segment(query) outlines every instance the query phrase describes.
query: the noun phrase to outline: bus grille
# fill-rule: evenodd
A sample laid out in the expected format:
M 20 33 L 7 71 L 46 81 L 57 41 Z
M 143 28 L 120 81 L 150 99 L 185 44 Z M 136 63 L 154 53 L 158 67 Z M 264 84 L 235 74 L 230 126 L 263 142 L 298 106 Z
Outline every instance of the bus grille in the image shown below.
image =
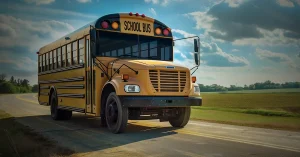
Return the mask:
M 150 70 L 149 72 L 150 80 L 153 86 L 153 87 L 156 91 L 157 92 L 183 92 L 184 89 L 186 85 L 187 79 L 187 73 L 182 71 L 170 71 L 154 70 Z

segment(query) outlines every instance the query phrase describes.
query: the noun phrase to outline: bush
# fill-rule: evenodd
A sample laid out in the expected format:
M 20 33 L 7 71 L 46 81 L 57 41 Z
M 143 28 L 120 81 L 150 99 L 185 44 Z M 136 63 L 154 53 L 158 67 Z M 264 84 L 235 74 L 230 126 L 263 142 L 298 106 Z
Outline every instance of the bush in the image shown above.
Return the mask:
M 16 93 L 17 91 L 15 86 L 9 82 L 3 82 L 1 83 L 0 84 L 0 93 Z

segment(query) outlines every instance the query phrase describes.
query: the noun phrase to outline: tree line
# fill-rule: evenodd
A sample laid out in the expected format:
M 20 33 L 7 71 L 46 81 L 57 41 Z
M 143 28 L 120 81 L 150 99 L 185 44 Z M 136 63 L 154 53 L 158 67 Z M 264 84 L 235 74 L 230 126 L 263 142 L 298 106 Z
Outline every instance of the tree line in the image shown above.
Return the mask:
M 14 76 L 11 76 L 9 80 L 6 80 L 7 77 L 6 74 L 0 74 L 0 93 L 23 93 L 38 92 L 38 85 L 36 84 L 30 87 L 29 80 L 25 79 L 15 79 Z
M 258 82 L 253 84 L 241 86 L 233 85 L 228 86 L 230 87 L 226 87 L 219 85 L 216 84 L 208 85 L 199 84 L 199 85 L 201 92 L 213 92 L 228 91 L 232 91 L 249 90 L 253 90 L 270 89 L 274 89 L 293 88 L 300 88 L 300 82 L 291 82 L 279 83 L 275 83 L 269 80 L 268 80 L 264 82 Z
M 200 84 L 199 85 L 201 92 L 212 92 L 229 91 L 250 90 L 271 89 L 293 88 L 300 88 L 300 82 L 291 82 L 279 83 L 275 83 L 269 80 L 268 80 L 264 82 L 258 82 L 253 84 L 241 86 L 231 85 L 228 87 L 223 86 L 215 84 L 210 85 L 206 85 Z M 38 92 L 38 85 L 36 84 L 32 86 L 29 85 L 29 80 L 25 79 L 15 79 L 12 75 L 9 80 L 6 80 L 7 75 L 3 74 L 0 74 L 0 93 L 21 93 Z

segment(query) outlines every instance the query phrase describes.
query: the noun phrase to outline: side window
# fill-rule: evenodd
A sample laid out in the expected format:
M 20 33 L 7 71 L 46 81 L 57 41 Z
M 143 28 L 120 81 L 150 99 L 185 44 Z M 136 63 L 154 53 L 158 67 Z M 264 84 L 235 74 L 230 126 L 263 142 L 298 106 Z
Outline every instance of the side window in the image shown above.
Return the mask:
M 42 55 L 39 55 L 39 72 L 42 72 Z
M 57 51 L 55 50 L 53 50 L 53 69 L 56 69 L 57 67 L 57 63 L 56 65 L 57 61 L 57 56 L 56 58 L 57 54 Z
M 62 49 L 62 62 L 61 65 L 62 63 L 61 67 L 65 67 L 66 63 L 66 46 L 63 46 Z
M 130 47 L 126 47 L 125 50 L 125 54 L 126 54 L 130 55 L 131 53 L 131 48 Z
M 61 56 L 62 58 L 61 53 L 61 47 L 56 50 L 57 52 L 57 68 L 60 68 L 61 66 Z
M 48 65 L 49 67 L 49 53 L 45 53 L 46 59 L 46 66 L 45 71 L 48 71 L 49 70 Z
M 43 59 L 42 64 L 42 71 L 45 71 L 45 60 L 46 62 L 45 58 L 45 54 L 42 55 L 42 61 Z
M 50 51 L 49 54 L 49 70 L 52 70 L 52 64 L 53 60 L 52 55 L 52 51 Z
M 116 50 L 112 50 L 111 53 L 111 55 L 112 57 L 116 57 L 117 55 L 117 51 Z
M 85 63 L 84 59 L 85 61 L 84 56 L 84 39 L 80 39 L 78 44 L 79 46 L 78 45 L 79 49 L 79 64 L 84 63 Z M 86 44 L 88 45 L 88 39 Z
M 170 55 L 170 47 L 165 47 L 165 60 L 172 60 L 172 59 Z
M 71 43 L 67 45 L 67 62 L 66 60 L 67 65 L 65 66 L 70 66 L 71 64 Z
M 72 65 L 74 65 L 78 64 L 78 60 L 77 45 L 77 41 L 76 41 L 72 43 L 72 51 L 73 57 L 72 55 L 73 58 Z

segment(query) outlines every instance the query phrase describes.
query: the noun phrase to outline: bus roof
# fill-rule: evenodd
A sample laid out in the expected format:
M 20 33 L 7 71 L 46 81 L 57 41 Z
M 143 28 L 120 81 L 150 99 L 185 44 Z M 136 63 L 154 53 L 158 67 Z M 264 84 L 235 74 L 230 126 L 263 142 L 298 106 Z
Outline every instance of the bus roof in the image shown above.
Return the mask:
M 40 48 L 39 53 L 40 54 L 44 54 L 42 53 L 48 52 L 66 44 L 69 43 L 74 40 L 79 39 L 89 34 L 91 26 L 96 28 L 100 28 L 100 22 L 106 19 L 119 18 L 121 17 L 119 16 L 125 16 L 130 15 L 127 13 L 114 13 L 116 14 L 111 14 L 105 15 L 92 22 L 91 22 L 76 30 L 66 35 L 51 43 Z M 152 21 L 155 23 L 165 27 L 167 27 L 165 24 L 159 21 L 149 17 L 144 17 L 145 20 Z M 66 40 L 66 37 L 71 38 L 68 40 Z M 134 16 L 136 16 L 135 14 Z

